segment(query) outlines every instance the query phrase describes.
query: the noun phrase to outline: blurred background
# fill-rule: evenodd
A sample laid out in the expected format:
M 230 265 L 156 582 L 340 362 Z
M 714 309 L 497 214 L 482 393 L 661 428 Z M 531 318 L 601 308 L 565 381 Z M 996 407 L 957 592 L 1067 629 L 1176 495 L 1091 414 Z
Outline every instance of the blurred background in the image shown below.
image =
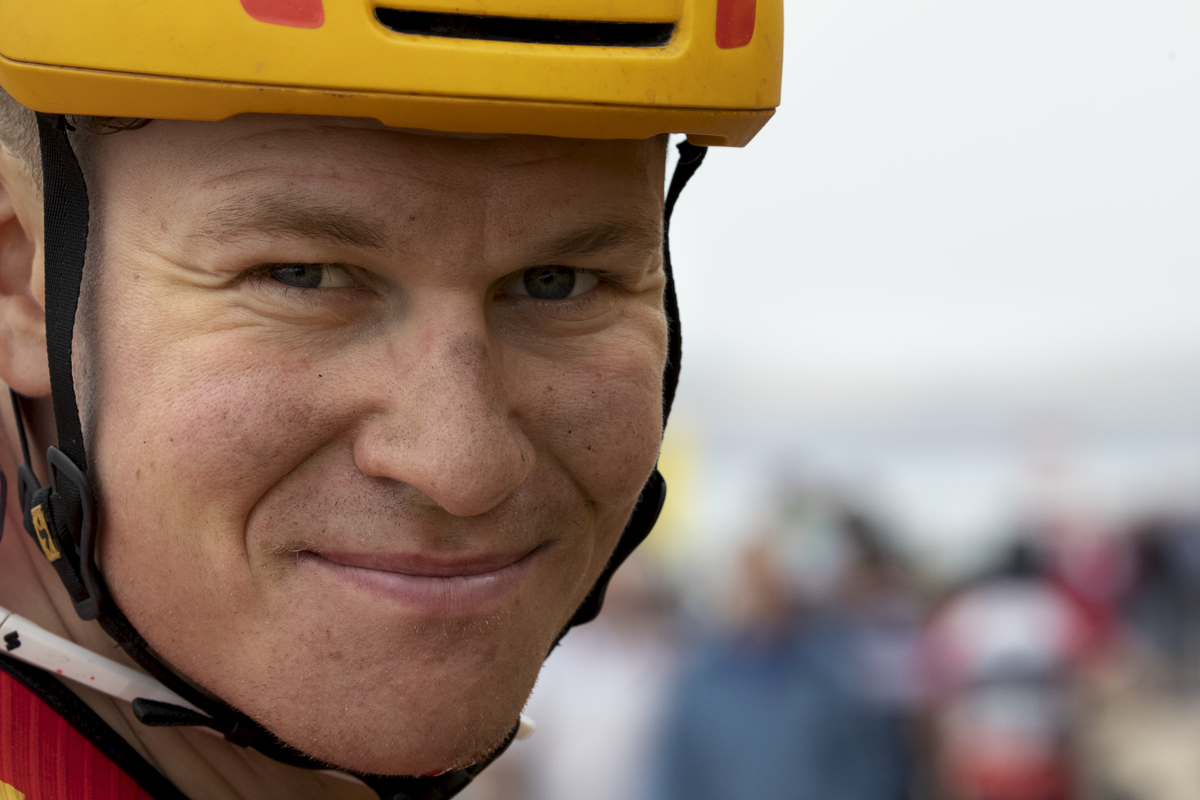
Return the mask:
M 660 463 L 671 490 L 664 518 L 641 553 L 620 572 L 600 620 L 573 632 L 550 657 L 527 710 L 540 724 L 463 795 L 470 800 L 689 800 L 757 798 L 844 800 L 1193 800 L 1200 797 L 1200 42 L 1200 4 L 1177 0 L 788 0 L 783 107 L 745 151 L 714 149 L 677 207 L 672 239 L 684 328 L 684 374 Z

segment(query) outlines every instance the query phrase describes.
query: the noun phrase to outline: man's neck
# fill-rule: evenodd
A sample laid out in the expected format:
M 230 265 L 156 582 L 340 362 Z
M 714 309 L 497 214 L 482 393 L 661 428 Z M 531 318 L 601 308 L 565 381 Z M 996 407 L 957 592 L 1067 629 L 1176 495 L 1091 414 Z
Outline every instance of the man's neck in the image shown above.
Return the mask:
M 149 728 L 138 722 L 130 704 L 69 681 L 63 683 L 89 705 L 119 735 L 193 800 L 294 800 L 298 798 L 338 798 L 372 800 L 377 796 L 367 788 L 330 775 L 289 767 L 196 728 Z M 0 465 L 11 482 L 0 545 L 0 605 L 54 634 L 128 666 L 138 668 L 95 623 L 79 619 L 55 572 L 25 532 L 15 484 L 20 452 L 12 410 L 6 402 L 0 405 Z M 30 452 L 45 451 L 31 434 Z

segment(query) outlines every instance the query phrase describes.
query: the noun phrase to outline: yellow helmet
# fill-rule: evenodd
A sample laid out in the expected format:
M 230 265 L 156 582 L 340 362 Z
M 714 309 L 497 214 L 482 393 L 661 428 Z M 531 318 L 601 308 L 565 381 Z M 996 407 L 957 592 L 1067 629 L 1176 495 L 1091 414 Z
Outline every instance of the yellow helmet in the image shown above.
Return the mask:
M 584 138 L 645 138 L 663 133 L 685 133 L 694 144 L 744 146 L 769 119 L 780 100 L 783 0 L 430 0 L 4 0 L 0 5 L 0 85 L 25 106 L 41 112 L 102 116 L 215 120 L 246 112 L 334 115 L 375 118 L 391 126 L 443 131 L 538 134 Z

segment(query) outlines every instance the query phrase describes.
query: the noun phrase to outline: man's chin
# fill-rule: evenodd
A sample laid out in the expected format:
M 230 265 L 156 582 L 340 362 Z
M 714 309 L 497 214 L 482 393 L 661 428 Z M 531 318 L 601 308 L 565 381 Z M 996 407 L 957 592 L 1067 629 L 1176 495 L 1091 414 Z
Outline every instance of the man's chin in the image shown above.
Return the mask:
M 445 736 L 438 732 L 431 736 L 414 735 L 411 731 L 389 737 L 379 735 L 379 728 L 368 722 L 364 736 L 346 735 L 333 738 L 302 738 L 288 744 L 307 755 L 345 771 L 370 774 L 405 776 L 430 776 L 468 767 L 484 762 L 507 741 L 515 726 L 517 718 L 514 714 L 513 724 L 500 728 L 490 725 L 488 730 L 457 731 L 455 736 Z

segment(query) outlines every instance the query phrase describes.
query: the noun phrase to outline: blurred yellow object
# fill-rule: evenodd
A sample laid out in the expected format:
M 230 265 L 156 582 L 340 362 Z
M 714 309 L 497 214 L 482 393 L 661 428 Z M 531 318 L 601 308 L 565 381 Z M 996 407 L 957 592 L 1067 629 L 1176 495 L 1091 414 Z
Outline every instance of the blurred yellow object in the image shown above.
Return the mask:
M 22 104 L 37 111 L 101 116 L 215 120 L 246 112 L 334 115 L 375 118 L 391 126 L 442 131 L 640 139 L 663 133 L 686 133 L 695 144 L 743 146 L 774 113 L 781 94 L 783 0 L 406 0 L 275 0 L 4 0 L 0 5 L 0 84 Z
M 666 428 L 657 466 L 666 480 L 668 488 L 666 500 L 657 522 L 642 547 L 648 556 L 662 566 L 669 568 L 678 566 L 692 554 L 694 538 L 697 534 L 698 516 L 700 506 L 699 485 L 701 477 L 698 473 L 703 461 L 703 448 L 693 429 L 688 426 L 685 419 L 673 418 L 671 424 Z

